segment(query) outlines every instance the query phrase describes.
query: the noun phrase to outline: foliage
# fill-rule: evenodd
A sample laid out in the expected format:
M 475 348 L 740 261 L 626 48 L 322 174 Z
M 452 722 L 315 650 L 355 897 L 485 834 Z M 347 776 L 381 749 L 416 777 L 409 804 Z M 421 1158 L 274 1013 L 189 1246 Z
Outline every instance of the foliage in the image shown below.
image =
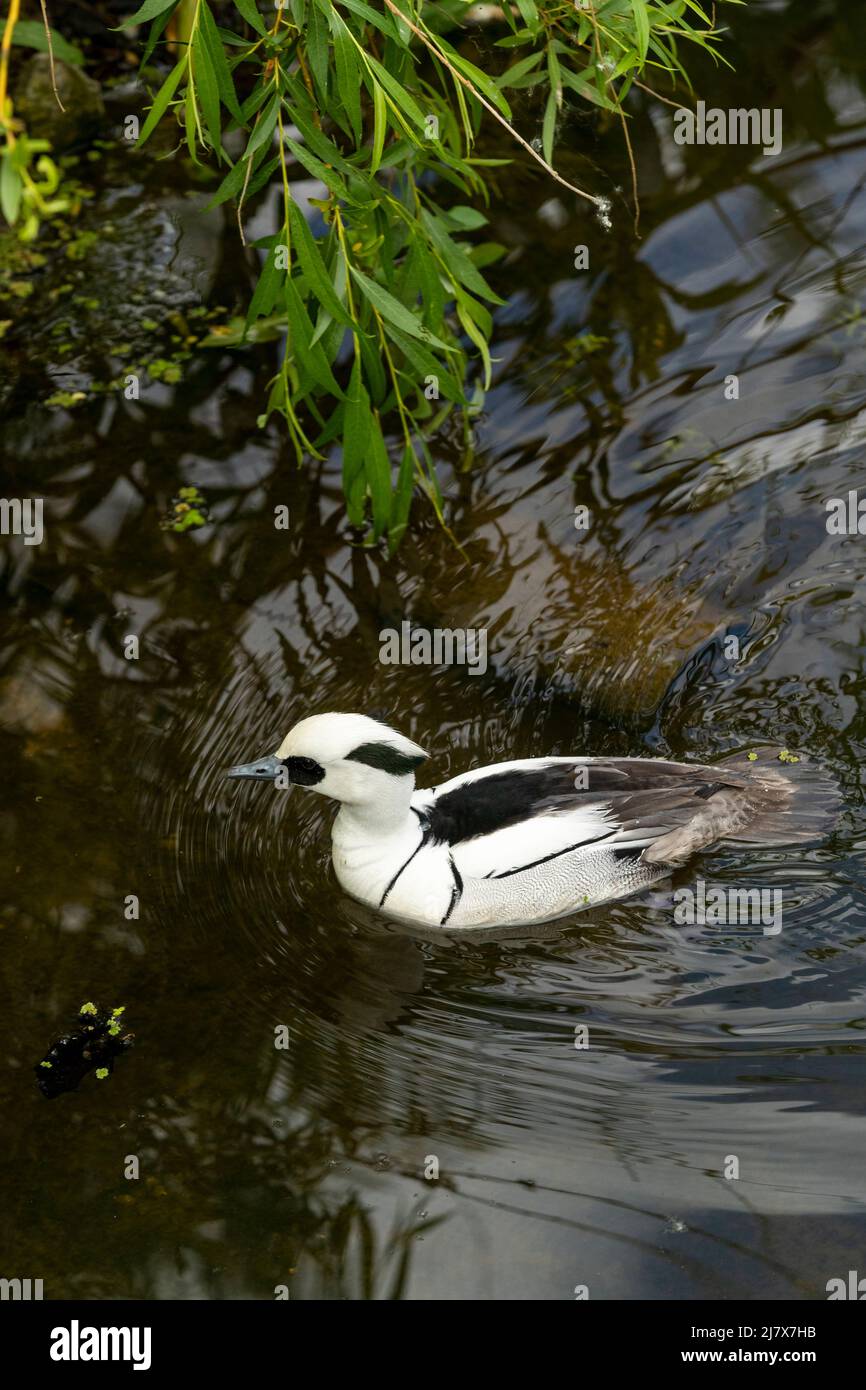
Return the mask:
M 443 503 L 429 440 L 448 415 L 455 412 L 469 453 L 472 423 L 491 384 L 492 310 L 502 302 L 484 276 L 502 250 L 483 236 L 490 169 L 508 161 L 477 154 L 482 120 L 499 124 L 552 181 L 597 205 L 607 223 L 607 200 L 571 184 L 553 169 L 560 118 L 567 104 L 581 103 L 620 123 L 631 153 L 624 103 L 633 84 L 652 74 L 689 84 L 680 50 L 684 40 L 715 54 L 720 32 L 699 0 L 520 0 L 505 6 L 493 32 L 503 71 L 487 72 L 459 48 L 467 7 L 463 0 L 378 0 L 284 0 L 266 20 L 255 0 L 144 0 L 122 27 L 150 25 L 143 39 L 142 67 L 159 55 L 174 64 L 157 87 L 139 139 L 144 144 L 161 124 L 176 122 L 191 160 L 220 166 L 224 175 L 210 205 L 235 202 L 241 234 L 246 201 L 273 184 L 280 199 L 279 230 L 255 243 L 263 254 L 260 276 L 242 327 L 214 340 L 224 346 L 278 333 L 283 347 L 259 423 L 282 416 L 299 461 L 341 442 L 344 492 L 350 522 L 394 548 L 406 528 L 415 484 L 419 482 L 443 521 Z M 541 138 L 530 143 L 516 128 L 506 92 L 542 89 Z M 323 196 L 299 203 L 291 179 L 296 169 L 323 187 Z M 400 439 L 393 459 L 385 436 L 395 425 Z
M 50 155 L 50 143 L 42 139 L 30 139 L 15 116 L 9 90 L 9 70 L 10 48 L 15 44 L 57 54 L 67 61 L 80 64 L 83 60 L 80 50 L 49 30 L 47 26 L 19 19 L 20 0 L 11 0 L 0 46 L 0 183 L 0 211 L 8 224 L 17 227 L 21 241 L 33 241 L 43 220 L 69 212 L 75 204 L 74 194 L 61 187 L 61 171 Z

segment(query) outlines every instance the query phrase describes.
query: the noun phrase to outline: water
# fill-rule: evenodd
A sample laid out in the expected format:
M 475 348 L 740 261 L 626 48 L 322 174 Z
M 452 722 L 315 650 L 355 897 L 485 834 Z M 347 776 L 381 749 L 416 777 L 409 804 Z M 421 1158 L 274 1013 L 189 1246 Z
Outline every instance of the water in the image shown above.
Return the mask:
M 182 382 L 48 416 L 38 362 L 12 358 L 3 441 L 6 496 L 46 496 L 44 545 L 6 548 L 7 623 L 0 714 L 7 791 L 2 812 L 3 1276 L 43 1278 L 46 1297 L 269 1298 L 284 1284 L 295 1298 L 569 1298 L 584 1284 L 593 1298 L 815 1298 L 862 1259 L 866 917 L 861 861 L 864 539 L 827 534 L 825 503 L 863 482 L 864 380 L 863 16 L 844 6 L 766 5 L 732 16 L 734 73 L 696 74 L 708 103 L 782 108 L 784 152 L 764 161 L 743 147 L 677 148 L 664 114 L 633 123 L 641 187 L 640 240 L 614 187 L 629 182 L 616 130 L 597 136 L 582 122 L 566 129 L 563 173 L 612 196 L 612 231 L 521 164 L 504 176 L 490 231 L 510 248 L 498 276 L 497 371 L 468 468 L 455 430 L 436 440 L 451 525 L 462 555 L 418 504 L 411 534 L 393 562 L 354 546 L 342 512 L 337 460 L 296 471 L 283 437 L 254 428 L 272 353 L 192 353 Z M 326 709 L 357 709 L 388 719 L 431 751 L 430 782 L 496 759 L 576 751 L 709 760 L 762 743 L 812 750 L 839 776 L 847 808 L 834 837 L 819 848 L 704 856 L 655 893 L 508 939 L 429 938 L 391 928 L 341 894 L 329 870 L 329 807 L 307 794 L 224 781 L 225 768 L 274 748 L 297 717 Z M 109 1079 L 46 1103 L 30 1070 L 82 1001 L 123 1006 L 138 1043 Z M 780 936 L 675 926 L 670 892 L 699 875 L 714 883 L 781 888 L 786 912 Z M 380 665 L 379 632 L 403 621 L 489 629 L 489 672 Z M 210 248 L 214 304 L 244 299 L 231 218 L 197 213 L 198 193 L 160 255 L 174 274 L 191 248 Z M 159 530 L 159 516 L 182 484 L 205 490 L 213 524 L 187 537 Z M 167 167 L 141 164 L 142 189 L 158 187 Z M 578 243 L 590 246 L 590 271 L 572 269 Z M 291 531 L 274 530 L 274 507 L 290 507 Z M 140 660 L 123 658 L 128 633 L 140 635 Z M 724 399 L 729 374 L 739 376 L 739 400 Z M 588 531 L 574 528 L 578 506 L 593 514 Z

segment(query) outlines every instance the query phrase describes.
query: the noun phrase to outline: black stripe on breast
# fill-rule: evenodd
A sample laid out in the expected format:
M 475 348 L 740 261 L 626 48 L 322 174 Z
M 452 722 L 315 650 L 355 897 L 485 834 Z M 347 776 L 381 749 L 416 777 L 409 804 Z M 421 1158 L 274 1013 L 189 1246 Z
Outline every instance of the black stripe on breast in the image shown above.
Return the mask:
M 425 829 L 418 844 L 406 860 L 394 875 L 392 879 L 384 891 L 379 904 L 380 910 L 384 905 L 385 901 L 399 878 L 412 860 L 422 848 L 429 840 L 429 832 Z
M 447 910 L 440 923 L 443 927 L 448 921 L 455 908 L 461 899 L 463 891 L 463 880 L 452 858 L 448 857 L 453 877 L 453 885 L 451 899 Z

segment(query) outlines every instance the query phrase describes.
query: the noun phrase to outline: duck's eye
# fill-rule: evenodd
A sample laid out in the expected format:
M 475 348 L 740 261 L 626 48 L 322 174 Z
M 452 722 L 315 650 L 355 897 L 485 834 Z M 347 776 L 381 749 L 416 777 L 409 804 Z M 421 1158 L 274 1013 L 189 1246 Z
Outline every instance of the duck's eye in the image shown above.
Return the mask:
M 325 769 L 313 759 L 302 757 L 290 757 L 283 760 L 291 784 L 306 786 L 314 785 L 323 779 L 325 775 Z

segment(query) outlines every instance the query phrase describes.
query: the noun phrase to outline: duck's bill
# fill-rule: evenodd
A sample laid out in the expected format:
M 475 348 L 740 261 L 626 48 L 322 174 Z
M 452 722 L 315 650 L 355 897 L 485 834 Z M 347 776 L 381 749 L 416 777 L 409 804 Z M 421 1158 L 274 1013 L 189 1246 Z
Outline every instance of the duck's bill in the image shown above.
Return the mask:
M 273 781 L 281 772 L 285 774 L 285 764 L 274 755 L 269 755 L 247 764 L 237 765 L 229 769 L 226 775 L 230 778 Z

